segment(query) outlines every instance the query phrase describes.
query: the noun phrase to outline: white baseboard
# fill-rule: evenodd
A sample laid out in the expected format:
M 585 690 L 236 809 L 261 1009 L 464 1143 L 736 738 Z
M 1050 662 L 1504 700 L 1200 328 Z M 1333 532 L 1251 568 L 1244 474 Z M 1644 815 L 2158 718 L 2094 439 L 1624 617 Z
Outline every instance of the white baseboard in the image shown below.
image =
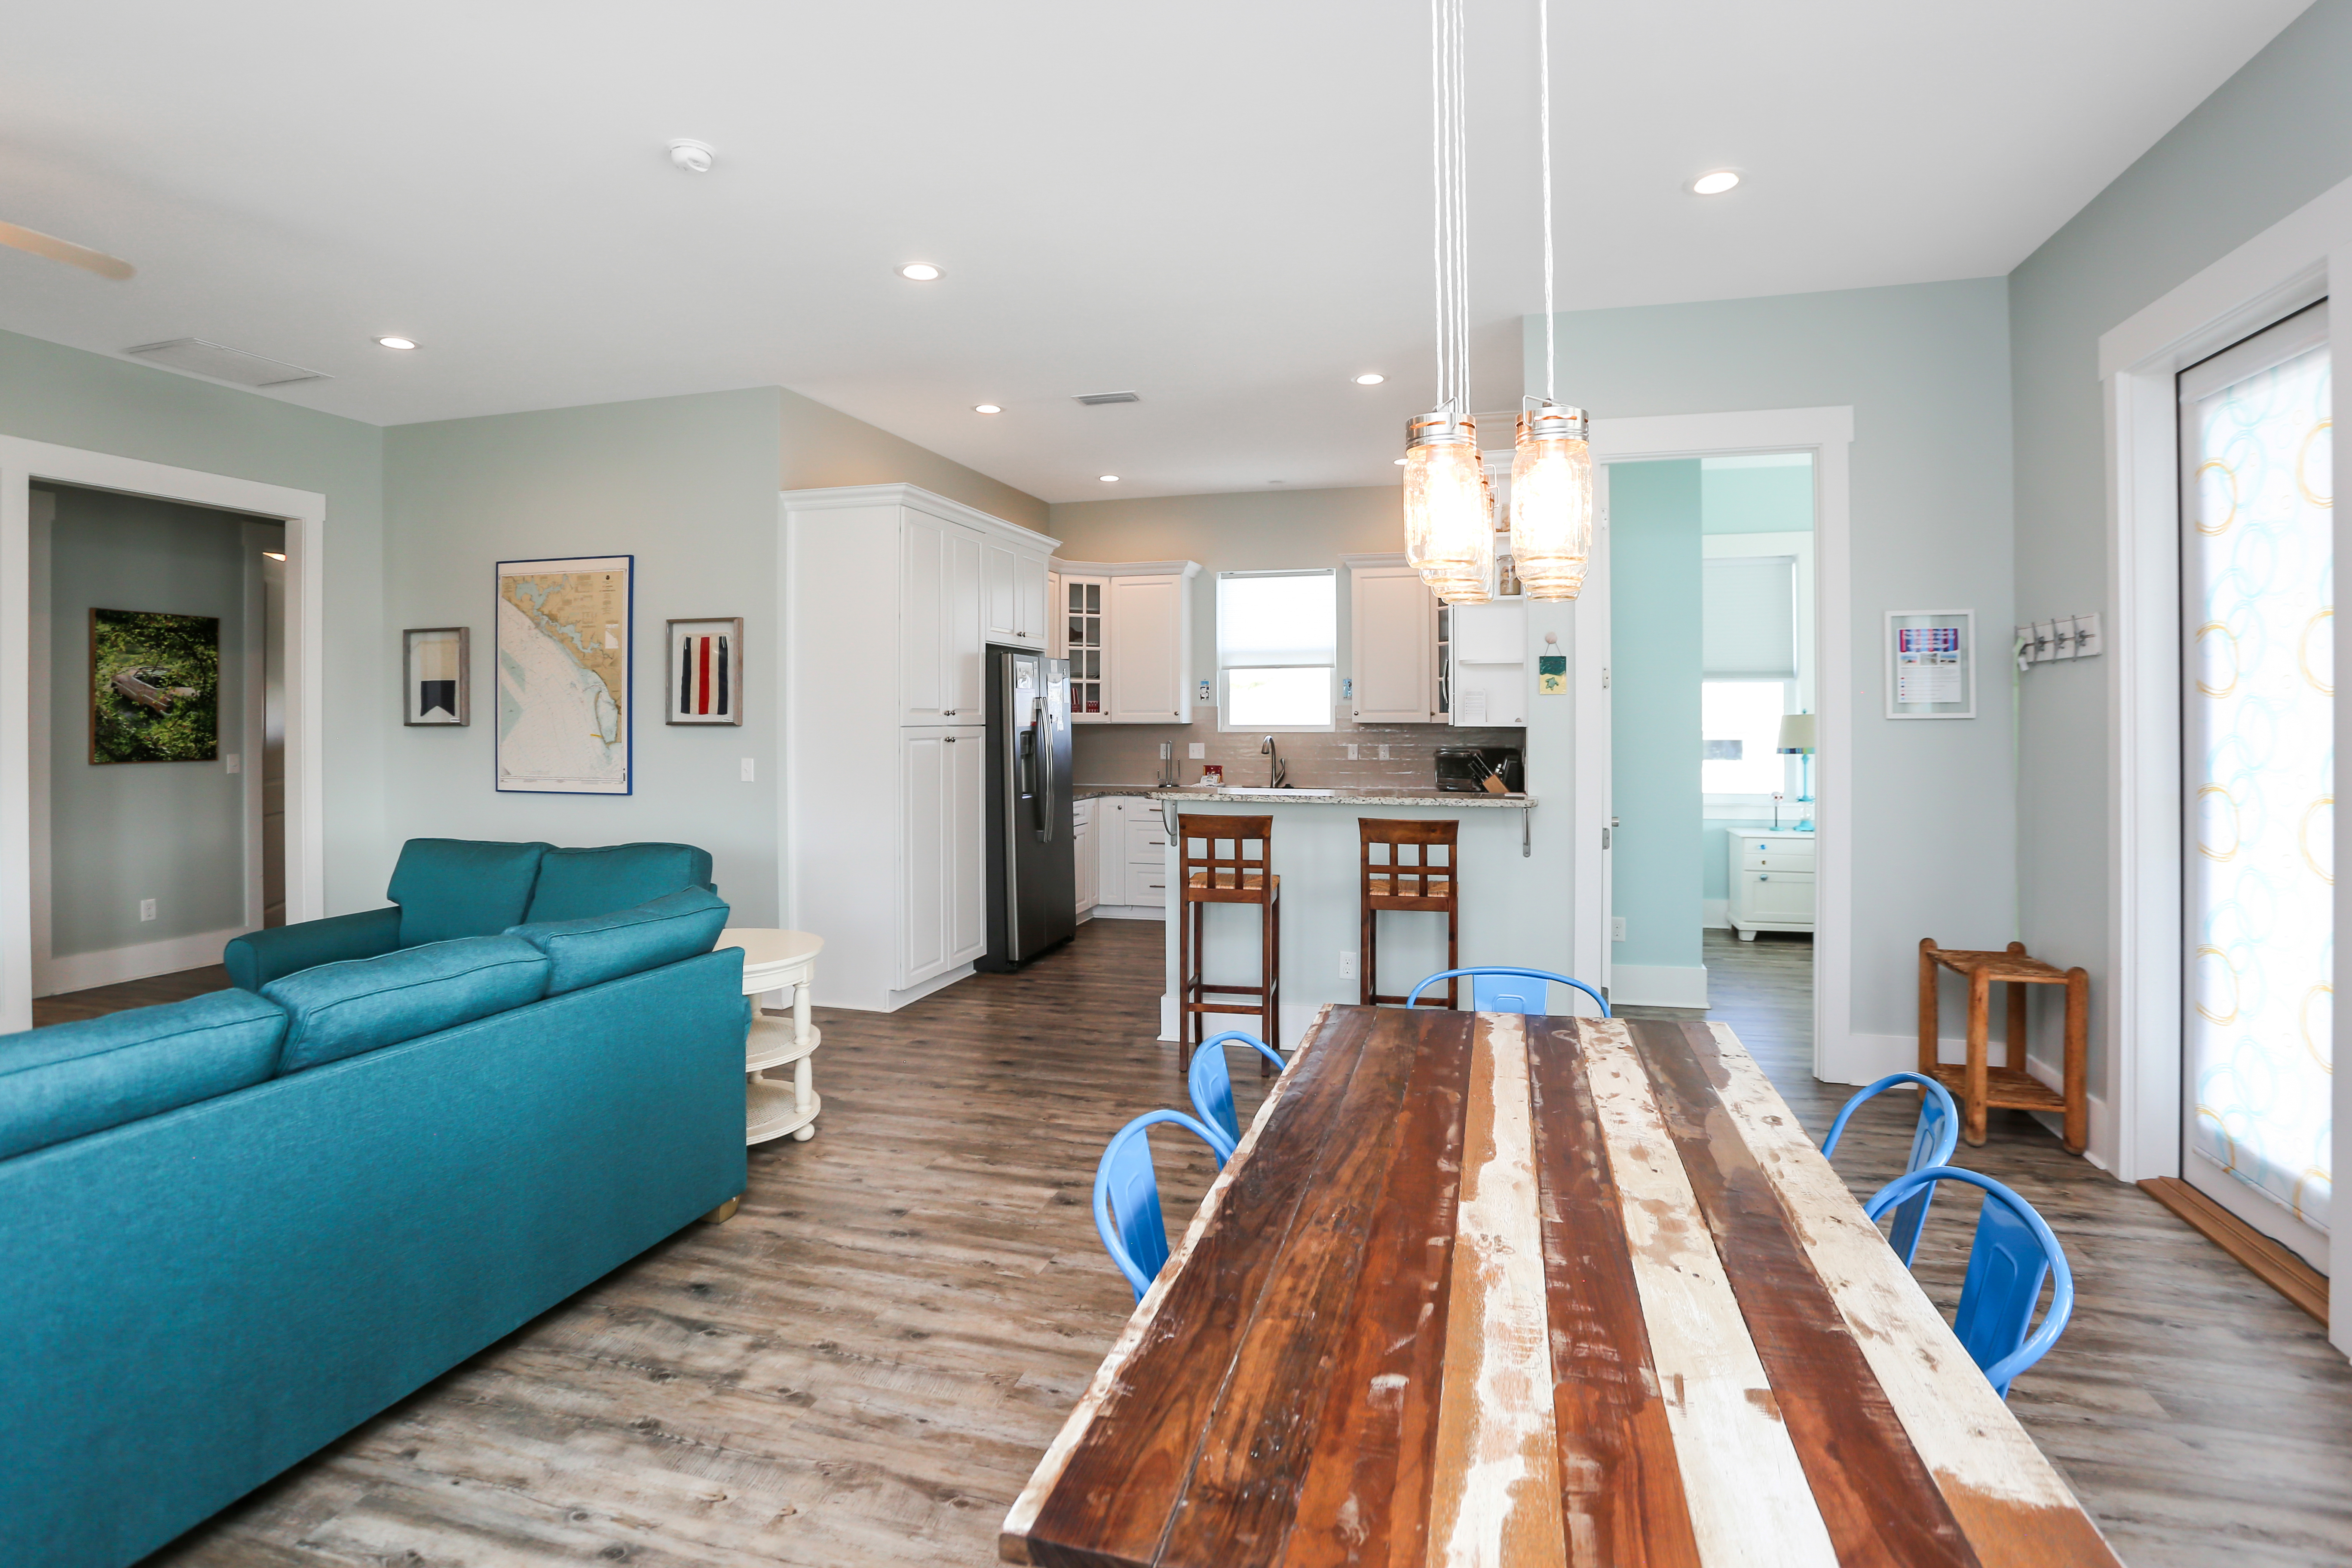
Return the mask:
M 1728 917 L 1728 902 L 1727 899 L 1707 899 L 1703 900 L 1702 929 L 1723 930 L 1732 929 Z
M 1166 921 L 1166 911 L 1161 906 L 1120 906 L 1098 904 L 1090 911 L 1093 918 L 1103 919 Z
M 47 996 L 175 973 L 220 963 L 225 943 L 249 929 L 240 926 L 111 950 L 52 957 L 37 963 L 33 995 Z
M 1612 964 L 1608 994 L 1612 1006 L 1623 1005 L 1685 1008 L 1707 1007 L 1707 971 L 1704 965 L 1681 966 Z

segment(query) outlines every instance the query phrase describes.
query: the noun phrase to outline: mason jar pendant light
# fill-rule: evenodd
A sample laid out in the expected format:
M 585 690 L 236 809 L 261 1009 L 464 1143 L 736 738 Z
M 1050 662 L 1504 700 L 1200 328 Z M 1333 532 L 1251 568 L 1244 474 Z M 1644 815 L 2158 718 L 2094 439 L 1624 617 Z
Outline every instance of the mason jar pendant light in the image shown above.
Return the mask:
M 1510 533 L 1515 567 L 1526 593 L 1538 600 L 1573 600 L 1580 593 L 1592 550 L 1592 483 L 1588 417 L 1582 409 L 1559 405 L 1553 399 L 1556 351 L 1549 77 L 1548 0 L 1538 0 L 1546 359 L 1546 393 L 1541 398 L 1526 397 L 1517 426 L 1510 507 Z
M 1469 410 L 1465 190 L 1466 180 L 1463 0 L 1432 0 L 1437 394 L 1434 410 L 1408 421 L 1403 495 L 1407 560 L 1433 592 L 1447 603 L 1479 603 L 1490 597 L 1494 568 L 1493 507 Z

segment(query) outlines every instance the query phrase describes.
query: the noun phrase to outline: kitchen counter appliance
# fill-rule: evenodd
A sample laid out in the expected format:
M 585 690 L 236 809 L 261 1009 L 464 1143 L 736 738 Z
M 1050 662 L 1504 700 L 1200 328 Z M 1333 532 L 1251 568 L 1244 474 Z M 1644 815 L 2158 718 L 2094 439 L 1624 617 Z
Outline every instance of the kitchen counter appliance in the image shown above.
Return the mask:
M 987 950 L 974 968 L 996 973 L 1013 970 L 1072 936 L 1076 925 L 1071 731 L 1068 689 L 1069 661 L 1019 648 L 992 646 L 986 648 Z
M 1523 794 L 1526 788 L 1521 748 L 1502 746 L 1475 747 L 1440 747 L 1435 753 L 1435 782 L 1437 790 L 1445 793 L 1483 793 L 1485 779 L 1499 769 L 1506 790 L 1513 794 Z

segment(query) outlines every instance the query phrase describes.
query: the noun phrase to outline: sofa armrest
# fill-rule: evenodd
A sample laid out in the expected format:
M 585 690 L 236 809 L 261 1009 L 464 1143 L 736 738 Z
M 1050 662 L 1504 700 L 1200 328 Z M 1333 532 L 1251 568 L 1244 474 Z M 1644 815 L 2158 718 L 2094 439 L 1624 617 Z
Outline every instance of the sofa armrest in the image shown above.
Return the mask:
M 380 956 L 398 949 L 401 914 L 399 905 L 248 932 L 228 941 L 222 958 L 234 986 L 257 993 L 263 985 L 284 975 L 328 963 Z

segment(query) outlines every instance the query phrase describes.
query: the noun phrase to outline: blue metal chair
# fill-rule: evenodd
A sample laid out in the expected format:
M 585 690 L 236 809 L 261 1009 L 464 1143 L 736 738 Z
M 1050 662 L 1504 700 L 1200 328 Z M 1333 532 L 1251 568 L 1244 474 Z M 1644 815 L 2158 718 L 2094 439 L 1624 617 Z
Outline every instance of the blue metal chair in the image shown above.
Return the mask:
M 1098 1164 L 1094 1194 L 1095 1221 L 1106 1248 L 1140 1301 L 1171 1253 L 1147 1134 L 1150 1128 L 1160 1123 L 1175 1123 L 1204 1140 L 1222 1164 L 1234 1147 L 1210 1127 L 1177 1110 L 1157 1110 L 1135 1118 L 1111 1137 Z
M 1956 1150 L 1959 1129 L 1957 1108 L 1948 1089 L 1935 1079 L 1907 1070 L 1885 1076 L 1853 1096 L 1837 1114 L 1821 1147 L 1825 1158 L 1832 1157 L 1848 1121 L 1862 1104 L 1888 1089 L 1903 1084 L 1919 1085 L 1923 1098 L 1906 1173 L 1948 1163 Z M 1913 1263 L 1934 1193 L 1932 1183 L 1904 1201 L 1897 1210 L 1889 1240 L 1907 1267 Z
M 2012 1379 L 2036 1363 L 2057 1342 L 2071 1317 L 2074 1294 L 2070 1270 L 2059 1241 L 2035 1210 L 2010 1188 L 1980 1173 L 1944 1164 L 1898 1176 L 1870 1199 L 1864 1210 L 1874 1221 L 1914 1193 L 1948 1179 L 1974 1184 L 1986 1191 L 1953 1330 L 2000 1397 L 2006 1398 Z M 2027 1333 L 2045 1275 L 2054 1275 L 2053 1297 L 2039 1326 Z
M 1225 1148 L 1218 1153 L 1221 1166 L 1242 1135 L 1234 1100 L 1232 1079 L 1223 1048 L 1224 1041 L 1239 1041 L 1249 1045 L 1271 1064 L 1277 1075 L 1287 1065 L 1280 1054 L 1251 1034 L 1241 1031 L 1227 1031 L 1202 1043 L 1195 1050 L 1187 1079 L 1191 1101 L 1201 1121 L 1225 1134 Z
M 1537 969 L 1508 966 L 1480 966 L 1450 970 L 1429 975 L 1417 984 L 1408 997 L 1407 1007 L 1416 1005 L 1423 992 L 1433 984 L 1458 976 L 1473 976 L 1471 1011 L 1505 1012 L 1541 1015 L 1546 1012 L 1546 992 L 1540 984 L 1531 988 L 1513 981 L 1531 980 L 1561 984 L 1582 992 L 1596 1003 L 1603 1018 L 1612 1016 L 1606 999 L 1594 988 L 1571 977 Z

